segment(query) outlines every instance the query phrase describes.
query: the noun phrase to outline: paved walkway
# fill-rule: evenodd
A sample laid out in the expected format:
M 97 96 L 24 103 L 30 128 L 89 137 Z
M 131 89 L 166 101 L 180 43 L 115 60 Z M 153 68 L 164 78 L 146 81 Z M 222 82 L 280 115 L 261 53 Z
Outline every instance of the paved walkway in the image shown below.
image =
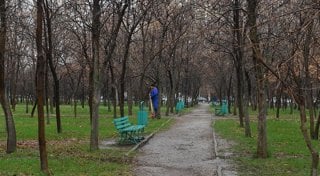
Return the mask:
M 211 128 L 212 122 L 215 118 L 208 112 L 209 106 L 208 104 L 201 104 L 190 113 L 182 116 L 176 117 L 176 123 L 168 130 L 157 134 L 144 146 L 140 150 L 137 158 L 136 159 L 136 168 L 134 171 L 135 175 L 140 176 L 211 176 L 220 176 L 224 175 L 229 176 L 237 175 L 234 168 L 228 159 L 231 154 L 226 151 L 230 145 L 224 140 L 215 135 L 214 130 Z

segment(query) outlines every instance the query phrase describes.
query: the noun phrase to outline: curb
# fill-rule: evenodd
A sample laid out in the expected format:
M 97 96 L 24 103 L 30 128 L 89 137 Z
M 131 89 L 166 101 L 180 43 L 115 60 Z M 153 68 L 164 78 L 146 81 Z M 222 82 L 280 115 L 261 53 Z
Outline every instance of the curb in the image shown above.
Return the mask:
M 143 140 L 137 144 L 125 154 L 125 156 L 129 156 L 132 152 L 136 150 L 140 147 L 147 143 L 149 140 L 150 139 L 154 136 L 154 132 L 149 135 Z
M 218 146 L 215 133 L 214 127 L 216 119 L 214 118 L 215 116 L 212 112 L 211 122 L 212 126 L 212 130 L 213 144 L 213 152 L 212 150 L 213 159 L 220 159 L 218 153 Z M 222 168 L 218 165 L 217 169 L 215 173 L 218 175 L 216 176 L 222 176 Z

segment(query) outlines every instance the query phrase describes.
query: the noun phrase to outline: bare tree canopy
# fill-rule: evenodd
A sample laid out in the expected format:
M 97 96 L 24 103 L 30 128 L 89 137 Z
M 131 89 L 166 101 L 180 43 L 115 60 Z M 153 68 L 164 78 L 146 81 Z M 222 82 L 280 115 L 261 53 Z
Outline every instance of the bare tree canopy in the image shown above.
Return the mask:
M 15 128 L 11 110 L 14 111 L 17 103 L 24 102 L 28 114 L 30 104 L 34 105 L 31 115 L 38 109 L 39 125 L 39 144 L 43 161 L 42 170 L 48 170 L 45 160 L 44 105 L 47 111 L 55 109 L 57 132 L 62 134 L 62 125 L 59 104 L 74 104 L 74 114 L 77 118 L 76 104 L 90 105 L 90 118 L 91 128 L 90 150 L 97 150 L 99 143 L 99 117 L 103 116 L 99 111 L 100 102 L 104 102 L 110 111 L 112 104 L 114 118 L 131 114 L 133 105 L 143 101 L 147 101 L 150 84 L 156 84 L 159 90 L 160 113 L 162 106 L 166 108 L 162 116 L 174 113 L 175 104 L 180 100 L 184 100 L 187 106 L 194 106 L 199 98 L 204 98 L 209 101 L 216 100 L 219 104 L 224 99 L 229 102 L 229 110 L 239 117 L 239 126 L 244 127 L 244 135 L 251 138 L 249 107 L 258 111 L 257 118 L 258 122 L 257 157 L 268 158 L 268 146 L 266 126 L 268 108 L 277 108 L 277 118 L 281 107 L 299 108 L 301 131 L 312 158 L 312 175 L 317 175 L 319 155 L 310 141 L 319 138 L 320 118 L 316 116 L 318 110 L 320 94 L 320 31 L 320 6 L 318 0 L 246 0 L 112 0 L 108 1 L 92 0 L 39 0 L 35 1 L 19 0 L 0 0 L 0 101 L 5 113 L 7 136 L 7 153 L 16 151 L 16 139 Z

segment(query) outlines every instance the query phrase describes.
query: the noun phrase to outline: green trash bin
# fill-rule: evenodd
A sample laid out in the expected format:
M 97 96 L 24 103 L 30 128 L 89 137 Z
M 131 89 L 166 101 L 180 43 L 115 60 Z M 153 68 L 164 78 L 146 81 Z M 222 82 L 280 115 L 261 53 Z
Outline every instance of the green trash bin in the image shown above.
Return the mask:
M 138 120 L 137 124 L 140 125 L 145 125 L 145 127 L 148 123 L 148 116 L 147 111 L 144 110 L 144 101 L 140 102 L 138 114 L 137 113 Z
M 179 100 L 176 105 L 176 111 L 177 113 L 181 112 L 184 108 L 184 102 L 180 100 Z
M 228 104 L 226 100 L 222 100 L 222 104 L 221 109 L 222 114 L 224 115 L 228 114 Z
M 176 107 L 176 113 L 179 113 L 181 111 L 181 107 L 179 102 L 177 102 Z

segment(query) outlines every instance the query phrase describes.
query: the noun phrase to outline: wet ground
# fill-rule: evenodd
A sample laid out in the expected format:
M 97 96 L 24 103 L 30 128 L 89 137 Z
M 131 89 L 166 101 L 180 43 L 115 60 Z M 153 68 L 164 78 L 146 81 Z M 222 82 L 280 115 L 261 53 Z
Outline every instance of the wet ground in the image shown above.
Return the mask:
M 138 156 L 135 158 L 136 166 L 134 172 L 135 175 L 140 176 L 216 176 L 232 176 L 237 175 L 234 164 L 233 166 L 229 157 L 233 155 L 228 150 L 230 143 L 216 135 L 211 126 L 213 121 L 217 118 L 208 112 L 209 106 L 208 104 L 201 104 L 190 113 L 176 117 L 176 122 L 169 130 L 155 134 L 153 138 L 149 140 L 147 144 L 140 148 Z

